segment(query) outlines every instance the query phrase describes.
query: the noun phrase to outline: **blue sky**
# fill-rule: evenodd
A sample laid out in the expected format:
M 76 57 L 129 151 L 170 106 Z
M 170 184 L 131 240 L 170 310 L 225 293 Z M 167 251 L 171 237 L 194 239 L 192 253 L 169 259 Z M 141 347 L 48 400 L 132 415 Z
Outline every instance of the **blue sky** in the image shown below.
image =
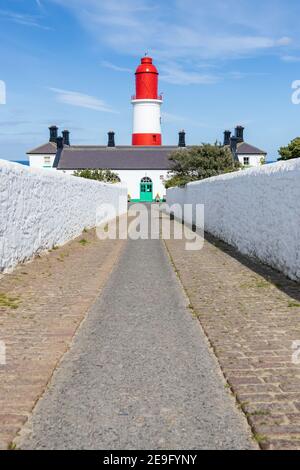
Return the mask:
M 0 79 L 6 83 L 7 103 L 0 106 L 0 158 L 23 159 L 27 150 L 48 140 L 48 127 L 51 123 L 70 130 L 73 144 L 105 144 L 107 130 L 115 129 L 117 144 L 131 144 L 131 111 L 130 97 L 134 90 L 134 71 L 142 55 L 147 51 L 153 56 L 160 72 L 160 89 L 166 98 L 163 107 L 163 138 L 165 144 L 177 144 L 177 130 L 186 129 L 188 144 L 211 142 L 222 138 L 223 129 L 244 123 L 246 130 L 246 140 L 268 151 L 270 160 L 277 158 L 277 149 L 300 134 L 300 107 L 291 103 L 292 82 L 300 78 L 300 4 L 299 0 L 55 0 L 0 0 Z

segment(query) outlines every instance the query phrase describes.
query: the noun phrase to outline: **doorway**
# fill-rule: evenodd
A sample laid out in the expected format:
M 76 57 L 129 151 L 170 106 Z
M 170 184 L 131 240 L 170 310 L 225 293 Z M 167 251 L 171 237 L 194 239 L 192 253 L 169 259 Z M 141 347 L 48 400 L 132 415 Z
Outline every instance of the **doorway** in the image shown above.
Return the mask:
M 145 177 L 141 180 L 140 187 L 140 201 L 143 202 L 152 202 L 153 200 L 153 185 L 152 181 L 149 177 Z

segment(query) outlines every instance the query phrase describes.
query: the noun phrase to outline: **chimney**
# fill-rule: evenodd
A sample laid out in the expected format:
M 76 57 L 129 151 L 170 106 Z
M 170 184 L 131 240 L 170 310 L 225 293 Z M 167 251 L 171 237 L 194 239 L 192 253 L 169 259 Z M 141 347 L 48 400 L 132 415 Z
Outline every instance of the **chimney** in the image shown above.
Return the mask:
M 242 126 L 237 126 L 235 130 L 235 135 L 237 139 L 238 144 L 239 143 L 244 142 L 244 127 Z
M 54 126 L 50 126 L 52 127 L 49 127 L 50 135 L 49 142 L 51 142 L 56 143 L 58 135 L 58 127 Z
M 63 149 L 64 147 L 64 141 L 63 137 L 57 137 L 57 149 Z
M 70 146 L 70 132 L 68 130 L 64 130 L 62 133 L 63 138 L 64 142 L 65 145 Z
M 183 130 L 179 132 L 179 140 L 178 147 L 186 147 L 186 143 L 185 138 L 186 134 L 184 130 Z
M 238 138 L 236 136 L 232 136 L 230 140 L 230 147 L 234 160 L 237 160 L 237 148 Z
M 113 131 L 109 131 L 108 134 L 108 147 L 115 147 L 115 133 Z
M 226 146 L 230 145 L 231 133 L 231 131 L 227 130 L 225 130 L 224 133 L 224 146 Z

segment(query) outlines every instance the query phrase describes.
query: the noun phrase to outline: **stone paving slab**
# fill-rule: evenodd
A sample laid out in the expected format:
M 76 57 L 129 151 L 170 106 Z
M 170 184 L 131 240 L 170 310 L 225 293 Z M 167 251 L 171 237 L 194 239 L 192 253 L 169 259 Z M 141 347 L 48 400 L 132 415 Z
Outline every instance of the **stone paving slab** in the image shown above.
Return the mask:
M 124 241 L 99 241 L 93 229 L 68 244 L 36 258 L 31 262 L 17 267 L 12 274 L 1 275 L 0 282 L 0 340 L 6 343 L 6 365 L 0 365 L 0 449 L 7 449 L 20 429 L 27 420 L 37 401 L 43 393 L 55 369 L 64 354 L 68 349 L 79 326 L 104 285 L 124 246 Z
M 245 413 L 259 443 L 263 449 L 300 449 L 300 365 L 292 363 L 292 342 L 300 339 L 300 286 L 269 268 L 240 255 L 231 247 L 207 235 L 204 248 L 197 252 L 185 250 L 185 241 L 171 240 L 165 242 L 177 272 L 189 298 L 195 314 L 198 318 L 215 352 L 228 383 Z

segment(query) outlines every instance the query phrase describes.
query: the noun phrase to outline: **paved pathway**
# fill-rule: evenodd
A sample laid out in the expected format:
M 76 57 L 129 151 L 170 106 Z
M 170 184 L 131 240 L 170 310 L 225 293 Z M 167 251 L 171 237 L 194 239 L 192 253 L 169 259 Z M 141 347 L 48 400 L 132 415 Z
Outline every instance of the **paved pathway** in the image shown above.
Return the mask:
M 18 441 L 18 447 L 25 449 L 230 449 L 246 449 L 256 448 L 245 419 L 226 388 L 220 370 L 197 320 L 186 306 L 187 302 L 167 255 L 163 242 L 159 240 L 128 241 L 120 259 L 106 287 L 94 305 L 76 337 L 72 347 L 54 376 L 50 387 L 38 404 L 32 417 Z
M 262 448 L 271 450 L 288 449 L 300 449 L 300 366 L 299 362 L 300 320 L 300 293 L 299 284 L 289 280 L 280 273 L 239 254 L 231 247 L 211 237 L 207 237 L 202 251 L 192 252 L 185 251 L 185 241 L 177 240 L 165 241 L 193 308 L 213 347 L 225 375 L 231 387 L 247 417 Z M 293 341 L 298 341 L 292 350 Z M 295 361 L 291 360 L 294 352 Z
M 6 364 L 0 363 L 0 449 L 7 449 L 22 426 L 27 420 L 37 401 L 43 393 L 60 359 L 67 350 L 78 327 L 105 284 L 124 245 L 123 241 L 101 241 L 96 237 L 95 230 L 85 233 L 77 239 L 51 252 L 36 258 L 30 263 L 18 267 L 11 273 L 0 277 L 0 340 L 6 343 Z

